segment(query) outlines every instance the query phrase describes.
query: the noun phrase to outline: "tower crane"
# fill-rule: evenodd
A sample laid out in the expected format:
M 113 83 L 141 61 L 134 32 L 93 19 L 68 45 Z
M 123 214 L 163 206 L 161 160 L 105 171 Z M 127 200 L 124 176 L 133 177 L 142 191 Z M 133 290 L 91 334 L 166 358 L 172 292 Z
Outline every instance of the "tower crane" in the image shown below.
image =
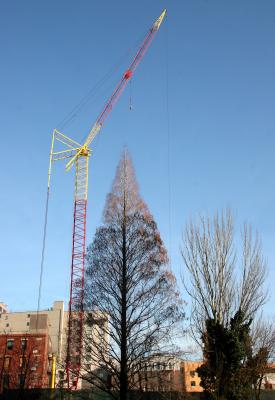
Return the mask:
M 70 297 L 68 311 L 67 344 L 66 355 L 66 372 L 68 388 L 76 390 L 80 373 L 83 347 L 84 307 L 83 308 L 84 297 L 85 261 L 86 239 L 86 226 L 88 191 L 88 167 L 91 151 L 89 146 L 99 132 L 102 128 L 105 121 L 113 108 L 146 52 L 161 24 L 166 14 L 166 10 L 164 10 L 151 27 L 129 67 L 124 73 L 115 89 L 88 134 L 83 144 L 81 144 L 65 135 L 56 129 L 53 130 L 48 175 L 48 184 L 45 222 L 47 217 L 48 204 L 52 166 L 53 162 L 60 160 L 69 159 L 66 165 L 66 171 L 69 171 L 75 165 L 75 179 L 74 202 L 72 251 L 71 264 Z M 55 141 L 60 142 L 65 149 L 58 151 L 55 150 Z M 44 231 L 44 243 L 45 241 L 45 229 Z M 43 247 L 42 256 L 43 259 Z

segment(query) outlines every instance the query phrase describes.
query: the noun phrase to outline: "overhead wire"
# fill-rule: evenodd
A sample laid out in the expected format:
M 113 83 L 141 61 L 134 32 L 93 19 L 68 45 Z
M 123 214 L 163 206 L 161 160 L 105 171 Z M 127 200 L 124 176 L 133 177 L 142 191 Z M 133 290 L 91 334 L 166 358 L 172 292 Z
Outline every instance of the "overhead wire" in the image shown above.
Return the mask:
M 166 73 L 166 111 L 167 133 L 167 172 L 168 194 L 168 227 L 169 249 L 169 266 L 171 270 L 172 245 L 172 241 L 171 237 L 172 233 L 172 227 L 171 204 L 171 149 L 171 145 L 170 143 L 171 139 L 170 124 L 169 89 L 169 31 L 168 29 L 169 25 L 167 19 L 166 28 L 166 49 L 165 53 L 166 61 L 165 59 Z M 166 18 L 168 17 L 166 14 Z
M 129 105 L 129 109 L 131 112 L 133 108 L 132 99 L 132 78 L 129 83 L 130 89 Z
M 44 269 L 45 249 L 46 245 L 47 227 L 48 216 L 49 200 L 50 189 L 48 185 L 46 197 L 45 213 L 44 220 L 43 232 L 42 247 L 41 259 L 40 268 L 39 283 L 38 300 L 37 304 L 36 323 L 36 330 L 37 332 L 39 326 L 38 322 L 38 318 L 40 310 L 41 298 L 42 289 L 43 275 Z

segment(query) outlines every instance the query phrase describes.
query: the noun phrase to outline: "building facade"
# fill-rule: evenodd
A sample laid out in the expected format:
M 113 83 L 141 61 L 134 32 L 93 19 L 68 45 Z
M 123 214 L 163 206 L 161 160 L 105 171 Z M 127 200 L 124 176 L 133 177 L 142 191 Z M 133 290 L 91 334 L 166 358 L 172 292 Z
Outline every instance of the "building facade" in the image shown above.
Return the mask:
M 261 388 L 267 390 L 275 390 L 275 364 L 268 364 L 266 368 L 264 376 L 262 382 Z
M 182 367 L 183 385 L 183 390 L 190 393 L 191 392 L 201 392 L 204 390 L 203 389 L 200 385 L 201 380 L 200 379 L 197 372 L 196 373 L 196 369 L 202 365 L 202 361 L 184 361 L 181 366 Z
M 202 392 L 204 390 L 200 385 L 200 379 L 197 374 L 196 370 L 203 362 L 191 361 L 184 361 L 176 357 L 170 356 L 163 356 L 161 357 L 155 357 L 144 363 L 143 367 L 139 369 L 137 373 L 132 376 L 130 384 L 133 389 L 145 392 L 165 392 L 192 393 Z
M 49 337 L 51 338 L 52 352 L 56 354 L 57 358 L 61 358 L 63 344 L 65 339 L 66 329 L 67 314 L 64 310 L 64 301 L 55 301 L 52 308 L 38 312 L 40 313 L 38 315 L 36 311 L 12 312 L 8 312 L 0 313 L 0 334 L 14 334 L 21 333 L 19 334 L 48 332 Z
M 203 362 L 191 361 L 185 361 L 174 358 L 170 358 L 166 362 L 162 359 L 150 364 L 147 368 L 145 375 L 146 379 L 142 381 L 145 382 L 144 387 L 144 391 L 158 391 L 171 392 L 173 391 L 183 393 L 203 392 L 203 389 L 200 385 L 200 379 L 196 371 L 196 370 Z
M 20 389 L 41 388 L 45 388 L 49 387 L 49 383 L 51 371 L 51 361 L 49 357 L 50 347 L 50 341 L 47 332 L 43 333 L 34 333 L 18 334 L 9 333 L 0 335 L 0 392 L 4 389 Z
M 8 312 L 7 308 L 2 308 L 0 315 L 0 389 L 8 388 L 13 389 L 22 388 L 48 388 L 51 377 L 51 369 L 53 356 L 53 352 L 60 353 L 60 347 L 58 331 L 60 324 L 59 318 L 62 302 L 55 302 L 53 308 L 39 313 L 31 311 L 23 312 Z
M 50 309 L 39 311 L 9 312 L 5 304 L 0 303 L 0 346 L 0 369 L 2 367 L 2 375 L 0 370 L 1 385 L 0 388 L 6 387 L 15 388 L 19 381 L 18 363 L 23 355 L 19 344 L 26 339 L 28 346 L 25 351 L 34 351 L 35 356 L 29 357 L 30 361 L 35 363 L 34 367 L 29 365 L 33 370 L 28 379 L 24 381 L 25 387 L 62 387 L 66 385 L 65 367 L 67 339 L 67 332 L 68 312 L 64 310 L 64 301 L 55 301 Z M 108 324 L 107 317 L 96 314 L 93 319 L 97 325 L 99 320 L 101 324 Z M 84 327 L 85 331 L 85 339 L 87 334 L 95 336 L 99 328 L 91 327 Z M 84 382 L 80 378 L 78 381 L 78 389 L 82 388 Z M 85 364 L 86 370 L 95 368 L 91 362 L 88 368 Z M 83 360 L 86 360 L 85 349 L 84 345 L 83 354 Z M 14 343 L 13 348 L 9 348 L 12 342 Z M 12 376 L 11 371 L 16 371 Z M 33 348 L 37 342 L 37 348 Z M 54 364 L 57 368 L 52 368 Z
M 0 314 L 5 313 L 8 311 L 7 306 L 6 304 L 0 301 Z

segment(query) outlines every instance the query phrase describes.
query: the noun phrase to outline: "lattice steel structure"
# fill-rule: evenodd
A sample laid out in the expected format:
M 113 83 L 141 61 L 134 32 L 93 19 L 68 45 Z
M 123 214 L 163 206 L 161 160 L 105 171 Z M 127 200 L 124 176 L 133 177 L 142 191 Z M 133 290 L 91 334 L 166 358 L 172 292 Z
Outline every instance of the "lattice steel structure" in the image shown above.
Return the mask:
M 66 170 L 69 171 L 74 164 L 75 166 L 74 216 L 71 267 L 70 300 L 69 301 L 67 339 L 66 369 L 68 388 L 76 390 L 81 369 L 81 365 L 83 342 L 83 334 L 84 312 L 83 308 L 84 296 L 85 261 L 86 239 L 86 224 L 88 192 L 88 168 L 90 152 L 89 145 L 101 129 L 107 117 L 113 108 L 148 48 L 160 26 L 166 14 L 166 10 L 164 10 L 157 20 L 153 24 L 129 67 L 123 75 L 119 83 L 110 97 L 89 133 L 83 145 L 79 144 L 62 133 L 55 129 L 53 132 L 48 178 L 47 205 L 48 203 L 52 164 L 55 161 L 70 159 L 66 165 Z M 54 151 L 56 140 L 64 146 L 66 150 Z

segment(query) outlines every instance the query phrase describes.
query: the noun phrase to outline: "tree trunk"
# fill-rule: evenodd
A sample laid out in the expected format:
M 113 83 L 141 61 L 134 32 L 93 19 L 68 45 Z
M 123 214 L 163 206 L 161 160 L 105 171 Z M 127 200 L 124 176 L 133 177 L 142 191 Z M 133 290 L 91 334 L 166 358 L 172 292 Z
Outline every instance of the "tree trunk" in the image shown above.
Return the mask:
M 122 271 L 121 294 L 121 360 L 120 383 L 120 400 L 127 400 L 128 386 L 127 356 L 127 317 L 126 313 L 127 309 L 126 299 L 127 289 L 126 281 L 127 281 L 126 248 L 126 223 L 125 196 L 124 199 L 124 214 L 122 232 L 123 237 L 122 256 Z

